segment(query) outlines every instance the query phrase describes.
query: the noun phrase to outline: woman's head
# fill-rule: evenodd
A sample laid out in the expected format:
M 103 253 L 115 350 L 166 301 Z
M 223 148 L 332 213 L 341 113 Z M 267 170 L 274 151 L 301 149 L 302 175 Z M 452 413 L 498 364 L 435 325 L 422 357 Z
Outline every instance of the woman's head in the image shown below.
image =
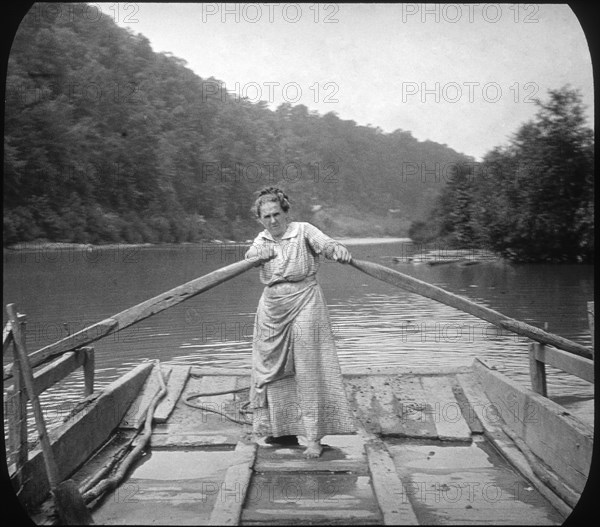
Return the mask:
M 290 205 L 287 195 L 280 189 L 273 187 L 269 187 L 260 191 L 254 205 L 253 210 L 261 223 L 270 233 L 275 238 L 279 238 L 285 234 L 288 224 L 288 213 Z
M 263 204 L 271 202 L 279 204 L 283 212 L 288 213 L 290 206 L 289 197 L 280 189 L 276 187 L 267 187 L 257 192 L 258 196 L 253 206 L 252 210 L 258 219 L 261 219 L 261 208 Z

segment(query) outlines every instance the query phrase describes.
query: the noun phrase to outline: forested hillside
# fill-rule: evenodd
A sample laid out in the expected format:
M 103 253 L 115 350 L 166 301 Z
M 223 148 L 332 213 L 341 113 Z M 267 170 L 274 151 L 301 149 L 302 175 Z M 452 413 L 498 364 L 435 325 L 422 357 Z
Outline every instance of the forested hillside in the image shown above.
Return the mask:
M 284 104 L 271 111 L 264 102 L 252 103 L 225 91 L 217 78 L 202 79 L 186 67 L 185 61 L 165 53 L 154 53 L 147 38 L 118 27 L 107 15 L 97 19 L 77 15 L 83 4 L 63 5 L 62 12 L 73 16 L 41 16 L 33 8 L 23 21 L 15 37 L 8 64 L 5 111 L 4 202 L 4 245 L 36 240 L 89 243 L 181 242 L 217 238 L 246 239 L 258 229 L 249 211 L 255 191 L 266 185 L 280 184 L 290 193 L 297 218 L 323 223 L 337 235 L 391 234 L 404 236 L 411 221 L 425 218 L 442 188 L 460 163 L 472 164 L 472 159 L 438 143 L 417 140 L 406 130 L 385 133 L 370 126 L 360 126 L 333 113 L 320 115 L 301 105 Z

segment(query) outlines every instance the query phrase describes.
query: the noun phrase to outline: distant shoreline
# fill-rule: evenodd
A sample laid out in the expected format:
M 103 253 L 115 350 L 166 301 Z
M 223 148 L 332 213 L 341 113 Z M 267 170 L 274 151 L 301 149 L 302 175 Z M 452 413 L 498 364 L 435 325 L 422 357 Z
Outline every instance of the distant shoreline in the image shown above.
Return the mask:
M 143 248 L 162 247 L 199 246 L 211 244 L 218 245 L 250 245 L 252 240 L 239 241 L 214 239 L 195 242 L 169 243 L 146 243 L 130 244 L 126 243 L 94 244 L 60 242 L 49 242 L 45 241 L 35 242 L 23 242 L 4 247 L 4 251 L 15 252 L 21 251 L 48 250 L 86 250 L 132 248 Z M 409 243 L 413 240 L 409 238 L 379 237 L 368 238 L 366 237 L 347 237 L 349 238 L 334 237 L 334 239 L 348 245 L 362 245 L 384 243 Z

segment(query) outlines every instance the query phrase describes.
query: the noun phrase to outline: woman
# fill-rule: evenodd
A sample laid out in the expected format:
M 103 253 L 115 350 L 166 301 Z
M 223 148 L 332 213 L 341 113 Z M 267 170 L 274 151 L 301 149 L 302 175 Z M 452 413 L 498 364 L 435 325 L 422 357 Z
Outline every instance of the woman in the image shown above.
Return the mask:
M 310 223 L 290 221 L 288 196 L 278 188 L 270 187 L 260 191 L 253 210 L 265 230 L 259 234 L 246 254 L 246 259 L 255 260 L 260 267 L 260 280 L 266 286 L 259 302 L 255 320 L 251 392 L 250 398 L 254 413 L 253 432 L 256 439 L 266 436 L 266 443 L 288 442 L 298 436 L 304 437 L 306 441 L 305 457 L 318 458 L 323 450 L 319 440 L 326 435 L 351 433 L 355 431 L 354 422 L 344 389 L 327 309 L 321 288 L 316 280 L 320 254 L 343 263 L 349 262 L 352 256 L 344 246 L 328 237 Z

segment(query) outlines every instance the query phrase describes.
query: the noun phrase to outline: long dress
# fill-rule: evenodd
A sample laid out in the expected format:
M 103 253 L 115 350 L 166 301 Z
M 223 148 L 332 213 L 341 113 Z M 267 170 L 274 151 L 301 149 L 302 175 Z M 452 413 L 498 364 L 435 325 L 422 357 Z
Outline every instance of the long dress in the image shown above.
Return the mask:
M 281 240 L 275 241 L 266 229 L 259 234 L 246 254 L 246 259 L 257 259 L 274 247 L 277 257 L 261 265 L 260 280 L 266 286 L 260 299 L 255 319 L 250 399 L 253 410 L 253 431 L 258 437 L 265 436 L 300 435 L 311 441 L 319 441 L 324 435 L 354 433 L 356 428 L 343 383 L 327 308 L 321 288 L 316 279 L 319 263 L 319 255 L 336 242 L 307 222 L 291 222 Z

